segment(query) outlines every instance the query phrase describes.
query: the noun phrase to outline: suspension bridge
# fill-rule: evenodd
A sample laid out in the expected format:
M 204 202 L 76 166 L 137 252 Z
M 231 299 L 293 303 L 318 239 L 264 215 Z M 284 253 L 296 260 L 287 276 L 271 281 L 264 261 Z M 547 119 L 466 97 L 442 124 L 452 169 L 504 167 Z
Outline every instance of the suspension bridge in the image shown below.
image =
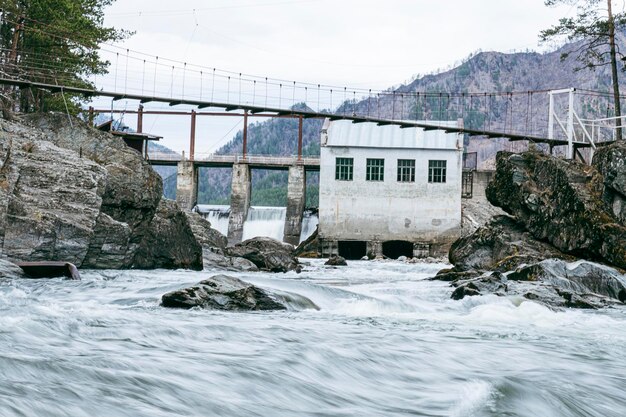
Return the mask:
M 20 52 L 17 48 L 0 48 L 0 84 L 16 87 L 31 94 L 38 90 L 82 96 L 92 101 L 91 114 L 109 112 L 136 113 L 139 131 L 143 115 L 174 116 L 188 115 L 190 136 L 187 157 L 192 160 L 197 158 L 196 119 L 203 116 L 238 117 L 243 119 L 243 144 L 240 154 L 244 159 L 247 155 L 247 130 L 249 117 L 282 117 L 299 119 L 299 127 L 297 160 L 302 158 L 302 119 L 316 118 L 349 120 L 355 123 L 371 123 L 429 130 L 439 130 L 473 136 L 546 144 L 550 151 L 556 147 L 566 147 L 565 156 L 572 158 L 585 148 L 594 148 L 615 138 L 615 119 L 609 114 L 608 93 L 581 89 L 481 92 L 420 91 L 415 87 L 405 85 L 384 91 L 273 78 L 219 69 L 147 54 L 112 44 L 102 44 L 99 50 L 100 57 L 110 63 L 108 75 L 92 75 L 88 80 L 78 80 L 74 74 L 69 74 L 57 58 L 39 50 L 32 54 Z M 81 39 L 71 39 L 55 32 L 40 21 L 12 22 L 23 31 L 30 31 L 78 44 Z M 166 105 L 168 109 L 143 109 L 154 104 Z M 135 112 L 126 109 L 134 102 L 138 104 Z M 125 110 L 116 109 L 117 103 L 124 103 Z M 451 128 L 449 121 L 462 121 Z M 186 111 L 178 111 L 174 106 L 186 107 Z

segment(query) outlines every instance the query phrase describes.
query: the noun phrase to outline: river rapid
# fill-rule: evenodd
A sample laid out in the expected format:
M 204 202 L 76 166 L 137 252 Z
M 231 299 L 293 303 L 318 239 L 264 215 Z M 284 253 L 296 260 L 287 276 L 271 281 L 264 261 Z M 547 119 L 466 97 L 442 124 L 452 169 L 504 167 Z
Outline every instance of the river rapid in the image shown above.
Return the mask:
M 314 301 L 320 310 L 304 310 L 295 305 L 290 311 L 239 313 L 198 310 L 172 310 L 159 307 L 161 294 L 193 284 L 219 271 L 82 271 L 83 281 L 45 280 L 0 280 L 0 417 L 13 416 L 365 416 L 575 416 L 622 417 L 626 415 L 626 308 L 591 311 L 576 310 L 554 311 L 533 302 L 493 296 L 469 297 L 460 301 L 451 301 L 448 283 L 424 280 L 446 265 L 364 261 L 351 262 L 349 267 L 333 269 L 314 259 L 300 274 L 235 273 L 231 274 L 262 287 L 300 294 Z

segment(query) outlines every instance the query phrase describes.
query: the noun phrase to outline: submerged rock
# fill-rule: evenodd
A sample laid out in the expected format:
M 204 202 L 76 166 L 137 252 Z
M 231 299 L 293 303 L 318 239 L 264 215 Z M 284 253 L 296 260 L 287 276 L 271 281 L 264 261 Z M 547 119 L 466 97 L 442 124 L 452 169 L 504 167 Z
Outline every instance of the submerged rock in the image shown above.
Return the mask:
M 225 250 L 225 254 L 232 257 L 237 257 L 244 258 L 254 263 L 259 269 L 274 272 L 285 272 L 295 270 L 298 265 L 298 261 L 294 254 L 294 248 L 291 244 L 284 243 L 268 237 L 256 237 L 242 242 Z
M 332 255 L 324 264 L 324 265 L 331 266 L 347 266 L 347 262 L 346 262 L 345 258 L 342 257 L 338 255 Z
M 0 279 L 13 279 L 22 278 L 24 275 L 23 271 L 15 264 L 5 259 L 0 259 Z
M 513 272 L 507 274 L 495 273 L 486 273 L 478 277 L 457 280 L 452 283 L 455 289 L 450 297 L 457 300 L 469 296 L 492 294 L 503 296 L 520 296 L 553 307 L 598 308 L 626 303 L 626 277 L 616 270 L 609 267 L 584 261 L 580 261 L 572 263 L 557 259 L 549 259 L 530 265 L 521 267 Z
M 236 278 L 225 275 L 216 275 L 191 287 L 171 292 L 162 296 L 162 305 L 166 307 L 186 309 L 196 307 L 221 310 L 245 311 L 254 310 L 283 310 L 287 308 L 264 290 L 251 284 L 247 283 Z

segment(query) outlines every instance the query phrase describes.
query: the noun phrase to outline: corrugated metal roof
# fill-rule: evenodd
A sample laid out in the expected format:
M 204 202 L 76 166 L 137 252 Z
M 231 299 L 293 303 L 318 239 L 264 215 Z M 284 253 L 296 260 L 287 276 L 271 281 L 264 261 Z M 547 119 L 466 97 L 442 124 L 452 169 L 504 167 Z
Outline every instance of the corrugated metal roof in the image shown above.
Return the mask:
M 401 128 L 397 125 L 389 125 L 379 126 L 375 123 L 368 122 L 355 124 L 348 120 L 337 120 L 329 123 L 327 129 L 327 137 L 322 139 L 322 145 L 329 146 L 401 148 L 455 149 L 457 148 L 458 134 L 454 133 L 446 133 L 442 130 L 425 131 L 420 128 Z M 444 121 L 436 122 L 430 121 L 427 123 L 445 127 L 457 127 L 458 123 L 454 121 Z

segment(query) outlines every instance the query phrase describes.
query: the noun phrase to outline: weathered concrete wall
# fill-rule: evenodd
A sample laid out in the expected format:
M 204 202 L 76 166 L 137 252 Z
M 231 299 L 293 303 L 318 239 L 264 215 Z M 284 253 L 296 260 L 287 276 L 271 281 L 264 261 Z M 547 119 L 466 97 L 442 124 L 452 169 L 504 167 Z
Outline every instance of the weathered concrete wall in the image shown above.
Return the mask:
M 185 160 L 178 163 L 177 170 L 177 181 L 176 200 L 180 207 L 184 211 L 191 211 L 195 206 L 197 202 L 198 176 L 197 170 L 194 165 L 193 161 Z
M 363 147 L 336 147 L 322 146 L 321 151 L 319 229 L 320 238 L 324 240 L 350 240 L 373 241 L 402 240 L 437 244 L 451 242 L 459 237 L 461 217 L 461 173 L 462 153 L 461 149 L 402 149 Z M 353 181 L 335 181 L 335 157 L 354 157 Z M 384 178 L 382 182 L 366 181 L 366 158 L 385 158 Z M 428 183 L 428 160 L 447 160 L 446 183 Z M 397 182 L 397 159 L 415 159 L 415 182 Z
M 231 246 L 242 241 L 244 223 L 246 219 L 250 205 L 251 193 L 251 173 L 249 164 L 233 164 L 231 199 L 231 209 L 229 218 L 228 235 L 228 241 Z
M 473 193 L 472 198 L 477 199 L 481 199 L 486 200 L 486 196 L 485 191 L 489 182 L 490 182 L 496 172 L 492 170 L 481 170 L 479 171 L 473 171 Z
M 300 165 L 289 167 L 288 180 L 287 206 L 283 241 L 294 245 L 298 245 L 302 228 L 302 223 L 303 213 L 305 206 L 306 182 L 306 175 L 304 166 Z

